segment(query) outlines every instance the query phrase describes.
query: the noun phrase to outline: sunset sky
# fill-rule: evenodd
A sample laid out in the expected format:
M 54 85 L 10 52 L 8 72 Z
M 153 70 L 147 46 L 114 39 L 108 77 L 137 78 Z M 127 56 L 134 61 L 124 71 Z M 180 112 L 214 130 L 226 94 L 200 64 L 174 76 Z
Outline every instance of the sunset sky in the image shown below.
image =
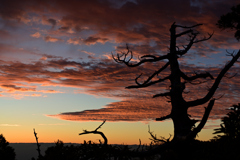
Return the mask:
M 112 54 L 115 55 L 120 52 L 124 52 L 127 44 L 134 54 L 133 63 L 138 61 L 139 56 L 148 54 L 157 55 L 163 55 L 168 53 L 170 37 L 169 29 L 173 21 L 180 25 L 187 26 L 203 23 L 203 25 L 196 28 L 200 32 L 199 39 L 214 32 L 213 36 L 210 40 L 195 44 L 187 54 L 179 59 L 181 70 L 190 75 L 195 72 L 208 71 L 215 77 L 230 58 L 226 53 L 236 51 L 240 48 L 238 41 L 234 37 L 234 32 L 227 30 L 223 31 L 217 28 L 216 24 L 220 16 L 229 12 L 231 7 L 237 5 L 238 0 L 128 0 L 20 0 L 1 0 L 0 5 L 0 103 L 1 107 L 0 118 L 0 131 L 9 142 L 35 142 L 33 128 L 35 128 L 41 142 L 53 142 L 59 139 L 65 142 L 82 143 L 84 139 L 97 142 L 101 137 L 94 135 L 78 136 L 84 129 L 93 130 L 105 120 L 107 121 L 100 130 L 104 132 L 111 144 L 138 144 L 140 138 L 145 143 L 150 143 L 148 131 L 148 126 L 159 136 L 169 137 L 169 134 L 173 134 L 173 126 L 171 120 L 163 122 L 155 122 L 155 118 L 170 114 L 171 107 L 166 98 L 151 98 L 155 93 L 162 93 L 169 89 L 169 83 L 165 82 L 149 88 L 139 89 L 126 89 L 124 88 L 135 83 L 135 78 L 142 73 L 141 81 L 156 70 L 156 66 L 161 67 L 162 63 L 152 65 L 148 63 L 139 67 L 129 68 L 123 64 L 116 63 L 112 58 Z M 240 103 L 239 97 L 240 91 L 239 74 L 232 78 L 224 78 L 216 93 L 215 98 L 223 97 L 217 100 L 205 127 L 199 135 L 198 139 L 205 140 L 212 138 L 213 128 L 219 127 L 221 117 L 227 113 L 226 109 L 234 104 Z M 205 95 L 212 82 L 210 81 L 199 86 L 189 84 L 185 90 L 190 93 L 183 95 L 187 100 L 200 98 Z M 200 119 L 204 112 L 205 105 L 193 108 L 189 112 L 193 118 Z M 239 72 L 239 63 L 229 70 L 227 77 Z M 187 35 L 180 40 L 179 44 L 189 44 Z

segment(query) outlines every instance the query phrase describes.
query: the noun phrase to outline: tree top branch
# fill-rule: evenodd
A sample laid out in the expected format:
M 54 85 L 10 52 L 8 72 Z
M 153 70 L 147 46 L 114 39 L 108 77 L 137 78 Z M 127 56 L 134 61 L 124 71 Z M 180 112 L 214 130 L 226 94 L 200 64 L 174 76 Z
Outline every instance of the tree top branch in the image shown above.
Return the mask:
M 139 66 L 144 63 L 147 62 L 156 62 L 161 60 L 168 59 L 169 56 L 167 55 L 160 56 L 146 55 L 142 56 L 139 62 L 135 63 L 136 64 L 130 63 L 133 58 L 133 54 L 130 50 L 127 44 L 126 50 L 127 48 L 127 53 L 122 52 L 121 54 L 117 53 L 116 57 L 112 54 L 113 59 L 118 63 L 123 63 L 129 67 L 134 67 Z M 129 55 L 130 53 L 130 57 L 128 57 Z

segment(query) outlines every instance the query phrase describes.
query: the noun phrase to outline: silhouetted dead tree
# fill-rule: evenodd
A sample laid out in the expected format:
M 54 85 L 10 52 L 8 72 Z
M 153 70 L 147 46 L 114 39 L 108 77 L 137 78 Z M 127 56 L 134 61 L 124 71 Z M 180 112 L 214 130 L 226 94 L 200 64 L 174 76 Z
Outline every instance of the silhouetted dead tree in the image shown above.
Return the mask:
M 107 145 L 108 144 L 108 140 L 103 132 L 97 131 L 97 130 L 101 128 L 101 127 L 106 121 L 105 119 L 104 122 L 100 125 L 93 131 L 82 130 L 84 131 L 81 133 L 79 133 L 79 135 L 90 134 L 97 134 L 101 135 L 104 140 L 104 145 Z
M 196 73 L 192 76 L 187 75 L 180 69 L 178 59 L 185 55 L 189 51 L 193 44 L 209 40 L 213 34 L 208 34 L 208 37 L 203 37 L 202 39 L 198 39 L 199 32 L 193 29 L 203 24 L 197 24 L 189 27 L 185 26 L 177 25 L 173 23 L 170 29 L 170 47 L 169 52 L 165 55 L 160 56 L 150 55 L 145 55 L 141 57 L 139 62 L 135 63 L 131 61 L 133 58 L 133 54 L 127 45 L 127 53 L 122 52 L 121 54 L 113 55 L 114 60 L 119 63 L 123 63 L 129 67 L 136 67 L 148 62 L 155 62 L 162 61 L 166 64 L 162 66 L 150 76 L 141 84 L 138 80 L 142 74 L 136 77 L 135 81 L 136 85 L 125 87 L 129 89 L 134 88 L 142 88 L 151 86 L 155 84 L 160 83 L 164 81 L 170 81 L 170 88 L 169 92 L 157 94 L 152 97 L 165 97 L 169 98 L 172 108 L 170 114 L 156 119 L 158 121 L 162 121 L 171 118 L 174 124 L 174 134 L 173 141 L 186 140 L 191 140 L 195 138 L 197 134 L 204 126 L 208 118 L 215 101 L 213 97 L 223 77 L 234 64 L 240 56 L 240 51 L 235 55 L 231 54 L 232 60 L 228 62 L 220 72 L 217 77 L 214 78 L 209 72 L 201 73 Z M 185 84 L 188 83 L 195 84 L 194 81 L 199 80 L 197 79 L 214 80 L 213 84 L 206 95 L 202 98 L 190 101 L 186 101 L 183 96 L 185 88 Z M 197 121 L 193 119 L 190 119 L 188 112 L 189 108 L 201 105 L 206 103 L 209 102 L 201 121 L 197 127 L 194 127 Z M 177 38 L 184 36 L 185 35 L 189 36 L 188 45 L 183 45 L 182 50 L 177 44 Z M 171 68 L 168 76 L 159 78 L 155 78 L 162 73 L 166 68 Z M 180 33 L 176 33 L 177 27 L 186 31 Z M 199 82 L 200 83 L 195 83 L 200 84 L 204 82 Z

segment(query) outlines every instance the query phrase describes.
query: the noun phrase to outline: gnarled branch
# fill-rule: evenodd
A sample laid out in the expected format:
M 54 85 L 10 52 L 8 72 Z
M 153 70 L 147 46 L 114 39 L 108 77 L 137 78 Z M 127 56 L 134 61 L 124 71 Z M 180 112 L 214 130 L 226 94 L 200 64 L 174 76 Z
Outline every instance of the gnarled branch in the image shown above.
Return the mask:
M 101 127 L 106 121 L 105 119 L 104 122 L 94 130 L 92 131 L 83 130 L 83 132 L 81 133 L 79 133 L 79 135 L 90 134 L 100 134 L 104 140 L 104 145 L 107 145 L 108 141 L 108 140 L 103 132 L 97 131 L 97 130 L 101 128 Z
M 155 81 L 151 81 L 151 82 L 145 84 L 144 82 L 144 84 L 136 83 L 139 85 L 134 85 L 126 87 L 127 89 L 136 88 L 142 88 L 150 86 L 157 83 L 162 82 L 168 79 L 170 79 L 170 76 L 168 76 L 162 79 L 159 79 Z
M 208 37 L 205 37 L 199 40 L 194 41 L 193 43 L 196 43 L 209 40 L 212 36 L 213 36 L 214 32 L 212 34 L 208 33 Z
M 164 143 L 170 142 L 171 134 L 170 137 L 167 139 L 161 136 L 160 138 L 157 138 L 157 136 L 152 134 L 154 133 L 150 131 L 150 127 L 148 124 L 148 132 L 152 138 L 148 138 L 151 140 L 155 143 L 161 142 Z
M 197 35 L 198 34 L 193 34 L 192 32 L 193 35 L 190 40 L 188 45 L 186 47 L 184 46 L 183 45 L 184 49 L 185 50 L 181 50 L 177 52 L 179 56 L 180 54 L 181 56 L 185 54 L 189 51 L 193 44 L 195 39 L 196 39 Z
M 240 56 L 240 49 L 237 54 L 234 56 L 233 57 L 231 61 L 227 63 L 223 69 L 221 71 L 215 80 L 215 81 L 212 86 L 209 90 L 209 91 L 206 96 L 200 99 L 199 99 L 192 101 L 187 102 L 187 106 L 190 107 L 201 105 L 207 102 L 211 99 L 218 87 L 220 83 L 220 82 L 226 73 L 234 64 L 238 59 Z
M 192 81 L 197 79 L 200 78 L 205 78 L 206 79 L 208 77 L 212 79 L 214 79 L 214 77 L 208 72 L 204 73 L 196 74 L 195 75 L 190 77 L 185 74 L 182 72 L 181 71 L 181 76 L 184 80 L 188 81 Z
M 132 51 L 130 51 L 129 46 L 128 48 L 128 44 L 126 48 L 127 49 L 127 53 L 122 52 L 121 54 L 117 54 L 117 55 L 115 58 L 113 54 L 112 55 L 113 59 L 118 63 L 123 63 L 129 67 L 134 67 L 139 66 L 144 63 L 147 62 L 156 62 L 161 60 L 168 59 L 169 56 L 168 55 L 158 56 L 149 55 L 145 55 L 140 58 L 144 58 L 139 61 L 139 62 L 134 64 L 130 63 L 133 57 L 133 55 Z M 130 56 L 127 60 L 127 58 L 129 54 L 130 53 Z
M 184 50 L 180 50 L 176 53 L 179 55 L 183 55 L 187 53 L 194 43 L 198 43 L 203 41 L 207 41 L 208 40 L 213 36 L 214 32 L 211 34 L 208 33 L 209 36 L 207 37 L 205 37 L 199 40 L 196 40 L 196 38 L 199 33 L 200 32 L 195 32 L 191 29 L 186 31 L 185 31 L 179 34 L 176 34 L 176 38 L 186 34 L 189 33 L 190 33 L 190 37 L 189 44 L 185 46 L 183 46 L 184 48 Z M 197 26 L 199 25 L 194 25 Z
M 153 98 L 160 97 L 165 97 L 170 96 L 170 92 L 165 92 L 167 93 L 162 93 L 154 95 Z
M 138 82 L 138 80 L 142 75 L 141 73 L 137 78 L 136 76 L 135 82 L 137 85 L 136 87 L 136 85 L 125 87 L 129 89 L 130 88 L 141 88 L 149 86 L 163 81 L 167 79 L 169 79 L 169 77 L 165 77 L 165 78 L 150 82 L 153 78 L 169 66 L 170 63 L 168 61 L 164 66 L 157 71 L 156 71 L 149 77 L 148 78 L 145 82 L 144 80 L 144 84 L 143 82 L 142 84 Z

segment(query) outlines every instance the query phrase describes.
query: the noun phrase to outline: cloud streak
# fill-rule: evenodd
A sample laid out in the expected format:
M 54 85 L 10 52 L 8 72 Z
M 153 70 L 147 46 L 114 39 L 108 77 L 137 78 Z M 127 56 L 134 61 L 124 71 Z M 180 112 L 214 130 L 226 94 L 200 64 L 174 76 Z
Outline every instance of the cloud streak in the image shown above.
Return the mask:
M 21 125 L 16 124 L 0 124 L 0 126 L 5 127 L 17 127 Z

